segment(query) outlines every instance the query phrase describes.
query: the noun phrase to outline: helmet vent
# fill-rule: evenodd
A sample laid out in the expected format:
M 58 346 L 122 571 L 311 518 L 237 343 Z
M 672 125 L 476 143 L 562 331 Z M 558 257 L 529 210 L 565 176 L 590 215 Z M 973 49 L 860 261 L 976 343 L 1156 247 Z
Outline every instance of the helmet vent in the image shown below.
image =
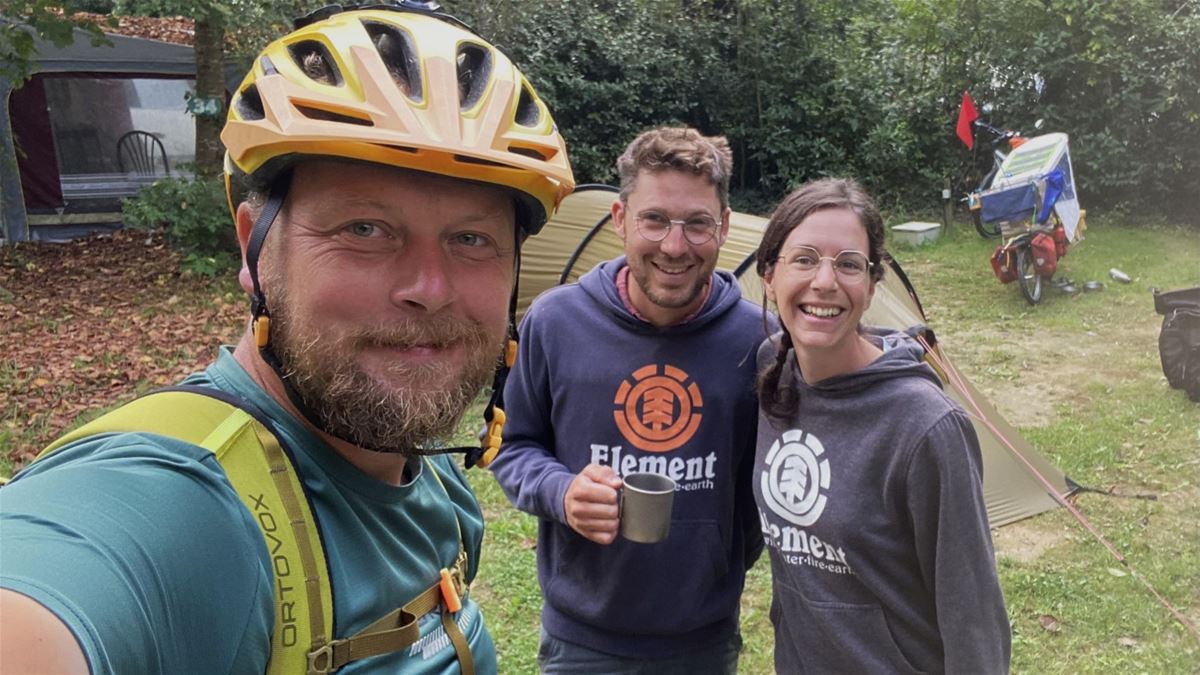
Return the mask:
M 486 89 L 491 76 L 492 62 L 491 51 L 480 45 L 472 43 L 465 43 L 459 46 L 456 59 L 459 91 L 459 108 L 464 111 L 473 108 L 479 101 Z
M 515 116 L 515 121 L 522 126 L 531 127 L 536 127 L 541 118 L 541 111 L 535 100 L 528 84 L 523 83 L 520 97 Z
M 240 117 L 244 120 L 261 120 L 265 118 L 264 110 L 262 101 L 256 86 L 252 84 L 244 90 L 240 92 L 234 105 Z
M 455 160 L 462 163 L 510 169 L 513 167 L 486 159 L 457 154 L 453 156 Z
M 295 109 L 307 118 L 312 119 L 364 126 L 374 126 L 373 122 L 369 119 L 360 118 L 331 111 L 301 105 L 293 103 Z
M 509 152 L 533 158 L 540 161 L 547 161 L 547 156 L 540 151 L 530 148 L 509 146 Z
M 388 149 L 402 152 L 412 154 L 418 154 L 419 152 L 416 148 L 408 146 L 386 144 L 380 146 Z
M 330 86 L 340 86 L 342 82 L 340 73 L 326 46 L 322 43 L 314 40 L 305 40 L 289 46 L 289 51 L 297 66 L 313 81 Z
M 397 87 L 410 99 L 415 102 L 420 102 L 423 96 L 420 72 L 420 66 L 415 47 L 409 34 L 390 25 L 371 21 L 362 21 L 363 25 Z

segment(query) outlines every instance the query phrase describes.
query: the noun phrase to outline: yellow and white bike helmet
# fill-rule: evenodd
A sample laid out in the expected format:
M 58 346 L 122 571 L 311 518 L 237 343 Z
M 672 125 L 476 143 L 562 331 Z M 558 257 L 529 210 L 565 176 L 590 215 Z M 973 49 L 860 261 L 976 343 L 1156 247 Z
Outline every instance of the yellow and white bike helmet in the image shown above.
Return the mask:
M 289 167 L 304 157 L 334 157 L 358 160 L 496 185 L 510 189 L 517 204 L 518 241 L 537 233 L 575 184 L 563 140 L 544 102 L 508 57 L 431 1 L 403 0 L 394 3 L 325 7 L 295 21 L 295 30 L 264 48 L 233 96 L 221 138 L 226 146 L 225 181 L 231 212 L 249 188 L 268 195 L 247 245 L 246 262 L 253 283 L 252 308 L 254 332 L 261 356 L 279 374 L 293 403 L 314 425 L 320 422 L 290 385 L 283 365 L 270 345 L 269 312 L 258 281 L 258 259 L 267 234 L 287 194 Z M 492 390 L 502 389 L 508 367 L 500 368 Z M 491 427 L 494 413 L 503 421 L 497 404 L 486 412 Z M 510 335 L 516 296 L 515 288 L 510 305 Z
M 232 201 L 233 180 L 245 175 L 251 185 L 265 186 L 289 159 L 304 155 L 344 157 L 509 187 L 522 197 L 524 233 L 534 235 L 575 184 L 564 143 L 545 104 L 507 56 L 453 18 L 438 11 L 436 2 L 411 2 L 355 8 L 327 7 L 296 21 L 297 30 L 266 46 L 233 96 L 222 137 L 227 149 L 226 173 Z

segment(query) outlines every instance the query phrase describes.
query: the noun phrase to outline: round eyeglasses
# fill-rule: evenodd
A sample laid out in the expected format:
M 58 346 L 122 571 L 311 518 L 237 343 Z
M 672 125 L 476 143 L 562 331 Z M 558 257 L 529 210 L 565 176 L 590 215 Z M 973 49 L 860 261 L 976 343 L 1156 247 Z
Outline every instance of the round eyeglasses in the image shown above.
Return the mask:
M 875 265 L 863 252 L 852 250 L 845 250 L 840 252 L 835 256 L 822 256 L 816 249 L 806 246 L 798 246 L 789 250 L 787 254 L 776 258 L 780 261 L 784 261 L 790 271 L 802 277 L 807 277 L 815 275 L 823 260 L 831 260 L 833 269 L 839 278 L 847 282 L 858 282 L 866 278 L 866 272 Z
M 637 228 L 640 235 L 645 239 L 652 242 L 661 242 L 669 236 L 672 226 L 677 225 L 682 228 L 684 237 L 688 243 L 695 246 L 706 244 L 714 238 L 720 226 L 720 222 L 707 215 L 697 215 L 683 220 L 670 218 L 662 213 L 650 211 L 638 214 L 635 218 Z

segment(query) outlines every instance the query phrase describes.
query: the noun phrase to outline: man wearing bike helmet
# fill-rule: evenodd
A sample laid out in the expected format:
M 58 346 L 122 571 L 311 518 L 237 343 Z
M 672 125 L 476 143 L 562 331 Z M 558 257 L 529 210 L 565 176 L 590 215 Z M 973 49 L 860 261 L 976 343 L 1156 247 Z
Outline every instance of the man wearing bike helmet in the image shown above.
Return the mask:
M 481 511 L 463 476 L 439 444 L 504 359 L 521 241 L 538 230 L 574 184 L 563 143 L 545 105 L 505 55 L 429 2 L 405 2 L 400 5 L 320 9 L 262 52 L 232 98 L 225 130 L 227 184 L 243 254 L 240 282 L 251 298 L 252 317 L 240 341 L 178 390 L 141 398 L 62 440 L 3 489 L 3 552 L 0 560 L 0 672 L 176 673 L 493 672 L 497 670 L 495 648 L 466 584 L 475 576 L 483 528 Z

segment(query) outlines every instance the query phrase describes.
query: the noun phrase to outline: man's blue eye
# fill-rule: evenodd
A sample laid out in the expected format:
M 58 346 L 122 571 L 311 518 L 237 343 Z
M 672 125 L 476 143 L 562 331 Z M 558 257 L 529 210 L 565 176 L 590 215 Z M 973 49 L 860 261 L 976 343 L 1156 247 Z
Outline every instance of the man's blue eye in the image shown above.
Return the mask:
M 457 255 L 469 260 L 477 261 L 490 260 L 502 254 L 494 239 L 484 234 L 472 232 L 462 232 L 454 235 L 449 241 Z
M 469 246 L 481 246 L 486 244 L 486 240 L 479 235 L 472 233 L 464 233 L 457 236 L 460 242 Z
M 349 229 L 354 235 L 361 237 L 370 237 L 378 231 L 378 227 L 372 223 L 364 222 L 356 222 L 351 225 Z

